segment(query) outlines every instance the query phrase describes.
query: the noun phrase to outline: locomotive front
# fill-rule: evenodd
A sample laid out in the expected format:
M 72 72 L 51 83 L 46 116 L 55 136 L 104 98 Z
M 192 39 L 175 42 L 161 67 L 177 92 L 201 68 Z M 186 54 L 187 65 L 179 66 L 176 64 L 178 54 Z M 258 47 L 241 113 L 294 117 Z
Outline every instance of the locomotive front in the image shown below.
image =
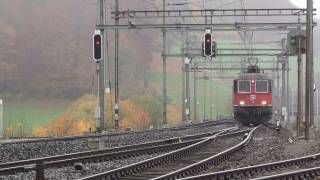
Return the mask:
M 234 80 L 233 90 L 233 105 L 234 115 L 235 119 L 245 125 L 256 125 L 261 124 L 268 121 L 272 118 L 272 82 L 270 78 L 266 74 L 260 73 L 260 71 L 256 66 L 252 71 L 253 67 L 249 67 L 249 69 L 247 73 L 240 74 L 238 78 Z

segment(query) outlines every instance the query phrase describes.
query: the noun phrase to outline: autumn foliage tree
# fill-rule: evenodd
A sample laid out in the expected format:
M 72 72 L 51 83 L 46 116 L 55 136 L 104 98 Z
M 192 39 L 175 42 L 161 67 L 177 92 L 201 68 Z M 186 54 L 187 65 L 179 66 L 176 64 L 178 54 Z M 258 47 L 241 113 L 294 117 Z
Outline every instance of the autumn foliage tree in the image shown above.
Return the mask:
M 33 135 L 38 137 L 57 136 L 61 136 L 80 135 L 91 130 L 91 131 L 95 131 L 95 125 L 94 110 L 97 103 L 97 98 L 92 95 L 85 95 L 72 103 L 61 116 L 50 121 L 49 123 L 42 127 L 33 128 Z M 124 130 L 128 128 L 131 128 L 135 130 L 147 129 L 155 124 L 161 124 L 162 120 L 162 115 L 161 101 L 157 98 L 150 96 L 144 96 L 138 97 L 138 96 L 131 99 L 127 99 L 120 101 L 120 119 L 119 121 L 120 129 Z M 107 130 L 114 129 L 113 110 L 113 94 L 107 94 L 105 97 L 105 126 Z M 173 105 L 168 105 L 168 119 L 169 125 L 175 125 L 179 123 L 181 119 L 179 110 Z M 155 118 L 155 122 L 151 120 Z
M 74 135 L 78 135 L 90 130 L 94 125 L 94 106 L 96 102 L 96 98 L 90 95 L 86 95 L 72 103 L 62 115 L 56 119 L 52 120 L 46 125 L 42 127 L 33 129 L 33 136 L 61 136 Z
M 40 137 L 47 137 L 48 135 L 48 130 L 46 128 L 42 127 L 38 127 L 34 129 L 33 130 L 33 136 Z
M 169 126 L 171 126 L 178 125 L 181 121 L 181 113 L 180 111 L 176 106 L 172 105 L 168 105 L 168 110 L 167 108 L 168 116 L 168 122 Z
M 33 129 L 33 136 L 41 137 L 54 136 L 61 136 L 80 135 L 86 132 L 95 130 L 95 126 L 94 109 L 97 103 L 97 98 L 92 95 L 85 95 L 77 100 L 71 104 L 63 114 L 59 117 L 48 122 L 49 123 L 42 127 L 38 127 Z M 124 100 L 120 102 L 121 109 L 120 120 L 120 128 L 124 129 L 128 127 L 135 129 L 144 129 L 150 127 L 150 115 L 143 108 L 136 105 L 129 100 Z M 112 129 L 114 125 L 112 115 L 112 95 L 107 95 L 105 101 L 105 118 L 106 122 L 105 124 L 107 129 Z
M 150 115 L 142 108 L 135 105 L 131 102 L 127 100 L 120 102 L 120 105 L 123 113 L 121 113 L 122 117 L 120 120 L 120 128 L 124 129 L 129 127 L 137 130 L 138 129 L 146 129 L 150 127 Z
M 136 105 L 137 106 L 141 108 L 149 114 L 150 118 L 150 126 L 153 126 L 154 128 L 158 128 L 162 127 L 162 117 L 163 113 L 162 100 L 160 97 L 148 95 L 144 95 L 142 96 L 134 96 L 130 98 L 130 101 Z

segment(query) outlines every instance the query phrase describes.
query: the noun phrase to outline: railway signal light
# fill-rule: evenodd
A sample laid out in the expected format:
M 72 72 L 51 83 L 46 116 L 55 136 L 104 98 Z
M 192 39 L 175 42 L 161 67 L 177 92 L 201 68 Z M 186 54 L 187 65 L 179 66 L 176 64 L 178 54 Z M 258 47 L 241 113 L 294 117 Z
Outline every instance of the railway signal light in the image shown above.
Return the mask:
M 291 45 L 296 46 L 297 44 L 296 40 L 296 36 L 294 35 L 290 35 L 289 41 Z
M 102 35 L 99 33 L 95 33 L 93 37 L 93 57 L 95 61 L 101 61 L 102 57 Z
M 292 30 L 288 33 L 287 38 L 287 45 L 290 55 L 297 55 L 299 51 L 299 44 L 300 46 L 301 55 L 306 53 L 306 35 L 304 30 Z M 299 43 L 300 40 L 300 44 Z
M 210 30 L 206 30 L 206 34 L 205 32 L 204 37 L 203 52 L 204 56 L 209 57 L 211 57 L 213 54 L 212 38 L 211 32 Z

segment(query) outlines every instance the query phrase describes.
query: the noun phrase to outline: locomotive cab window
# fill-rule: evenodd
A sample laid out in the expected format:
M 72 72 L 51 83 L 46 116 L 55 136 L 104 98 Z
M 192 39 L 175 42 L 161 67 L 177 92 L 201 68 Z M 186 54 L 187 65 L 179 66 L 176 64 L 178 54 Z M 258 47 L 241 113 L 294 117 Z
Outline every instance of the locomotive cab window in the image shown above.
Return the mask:
M 244 80 L 239 80 L 238 83 L 238 92 L 241 93 L 250 93 L 251 91 L 251 84 L 250 82 L 252 81 Z
M 266 80 L 257 80 L 256 83 L 256 92 L 259 93 L 268 93 L 269 86 L 268 85 L 268 81 Z

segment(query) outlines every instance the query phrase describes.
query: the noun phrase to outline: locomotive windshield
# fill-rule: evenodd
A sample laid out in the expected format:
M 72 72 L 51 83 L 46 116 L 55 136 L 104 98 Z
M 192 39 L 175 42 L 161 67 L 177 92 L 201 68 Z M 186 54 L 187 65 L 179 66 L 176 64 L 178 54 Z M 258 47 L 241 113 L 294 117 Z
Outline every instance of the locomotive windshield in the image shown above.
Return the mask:
M 240 93 L 249 93 L 251 92 L 250 81 L 246 80 L 239 80 L 238 83 L 239 84 L 238 88 L 239 86 L 238 91 Z
M 268 91 L 268 81 L 262 80 L 257 80 L 256 83 L 256 92 L 259 93 L 267 93 Z

